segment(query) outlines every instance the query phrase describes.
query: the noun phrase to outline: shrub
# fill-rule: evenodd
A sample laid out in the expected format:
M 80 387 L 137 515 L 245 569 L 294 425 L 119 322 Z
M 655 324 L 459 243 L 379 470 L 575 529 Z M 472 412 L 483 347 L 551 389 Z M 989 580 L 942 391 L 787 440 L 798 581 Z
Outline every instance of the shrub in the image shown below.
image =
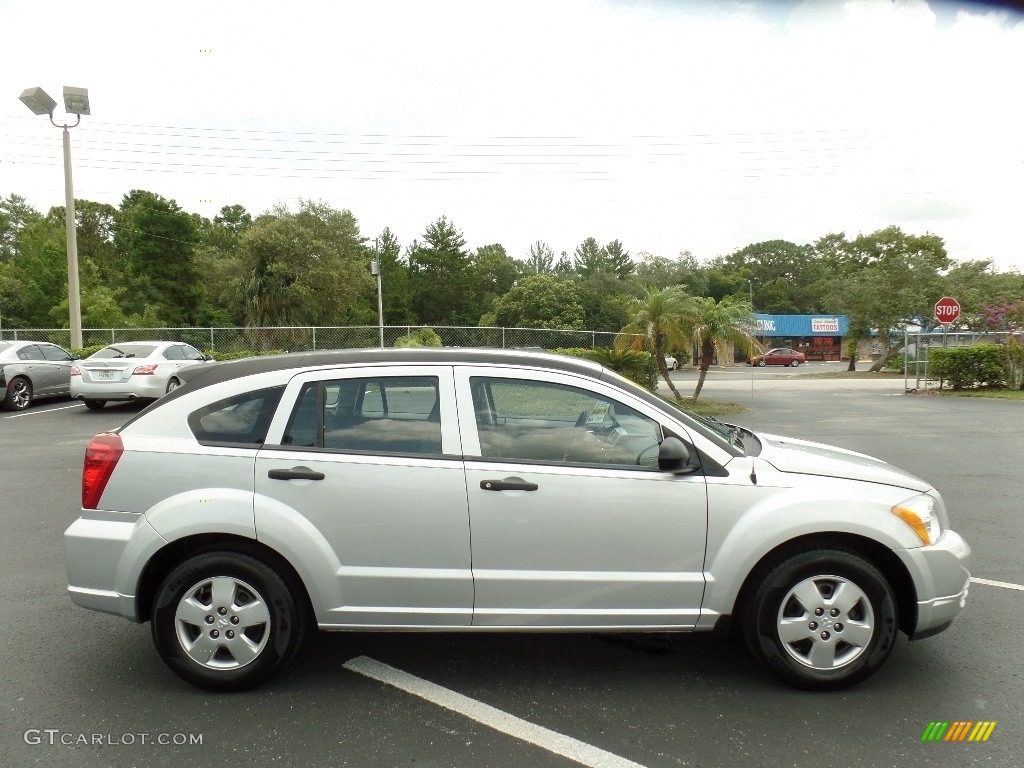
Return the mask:
M 1005 366 L 1006 362 L 1005 347 L 993 344 L 976 344 L 971 346 L 932 349 L 929 354 L 929 377 L 948 382 L 954 390 L 981 386 L 996 387 L 1005 387 Z
M 441 338 L 432 328 L 424 327 L 400 337 L 395 341 L 395 347 L 401 348 L 408 347 L 440 347 L 444 345 Z

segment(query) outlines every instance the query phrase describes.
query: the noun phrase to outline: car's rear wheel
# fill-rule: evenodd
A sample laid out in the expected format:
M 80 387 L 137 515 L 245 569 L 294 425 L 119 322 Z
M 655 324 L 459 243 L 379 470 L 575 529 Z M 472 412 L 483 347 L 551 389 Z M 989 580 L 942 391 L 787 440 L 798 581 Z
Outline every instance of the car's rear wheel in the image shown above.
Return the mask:
M 105 400 L 84 399 L 83 402 L 86 407 L 91 410 L 98 410 L 102 409 L 105 405 Z
M 800 361 L 796 359 L 795 359 L 790 362 L 791 367 L 798 367 L 800 363 Z
M 31 383 L 26 379 L 20 376 L 14 378 L 8 383 L 6 395 L 3 404 L 4 408 L 10 410 L 24 410 L 31 404 L 33 392 Z
M 248 555 L 232 552 L 212 552 L 190 558 L 172 570 L 159 589 L 152 611 L 152 633 L 158 652 L 176 674 L 193 685 L 214 691 L 234 691 L 254 687 L 272 675 L 293 656 L 302 640 L 306 621 L 303 606 L 283 578 L 264 562 Z
M 784 680 L 799 687 L 816 690 L 840 689 L 856 684 L 874 673 L 885 661 L 893 649 L 898 629 L 898 611 L 892 588 L 875 566 L 858 555 L 842 550 L 814 550 L 779 560 L 767 571 L 759 588 L 754 593 L 745 616 L 744 629 L 748 645 L 759 660 Z
M 165 392 L 169 393 L 178 388 L 182 383 L 177 379 L 172 377 L 168 382 Z

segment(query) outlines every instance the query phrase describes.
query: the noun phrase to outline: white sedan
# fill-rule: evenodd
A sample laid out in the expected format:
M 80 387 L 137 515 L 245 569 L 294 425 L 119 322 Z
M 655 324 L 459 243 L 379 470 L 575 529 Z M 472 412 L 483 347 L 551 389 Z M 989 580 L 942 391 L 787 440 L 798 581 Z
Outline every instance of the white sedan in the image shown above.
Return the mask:
M 120 401 L 158 398 L 177 387 L 181 381 L 174 375 L 183 368 L 213 360 L 187 343 L 167 341 L 136 341 L 111 344 L 83 360 L 71 369 L 71 397 L 82 400 L 89 409 L 100 409 L 109 401 Z

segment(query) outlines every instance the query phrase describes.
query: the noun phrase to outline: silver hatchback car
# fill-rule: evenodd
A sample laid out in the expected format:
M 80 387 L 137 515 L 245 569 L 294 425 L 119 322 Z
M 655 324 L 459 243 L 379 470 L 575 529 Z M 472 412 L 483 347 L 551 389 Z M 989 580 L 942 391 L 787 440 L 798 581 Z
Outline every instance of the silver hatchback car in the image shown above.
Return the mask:
M 695 417 L 594 363 L 543 353 L 474 349 L 391 349 L 300 353 L 217 364 L 182 371 L 183 385 L 114 432 L 96 435 L 85 454 L 81 516 L 65 532 L 70 597 L 76 604 L 140 622 L 150 620 L 156 648 L 175 674 L 212 691 L 244 689 L 268 678 L 296 652 L 306 629 L 355 630 L 705 631 L 735 627 L 764 664 L 788 682 L 809 689 L 841 688 L 869 677 L 891 654 L 897 630 L 917 639 L 945 630 L 966 602 L 970 548 L 949 526 L 942 498 L 929 484 L 875 458 L 829 446 L 763 434 Z

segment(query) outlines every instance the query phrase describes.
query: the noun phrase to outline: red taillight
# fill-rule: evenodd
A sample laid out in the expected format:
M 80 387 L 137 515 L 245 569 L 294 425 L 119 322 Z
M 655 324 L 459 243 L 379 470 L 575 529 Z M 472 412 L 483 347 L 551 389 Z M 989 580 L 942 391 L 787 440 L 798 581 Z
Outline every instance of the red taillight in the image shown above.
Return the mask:
M 155 374 L 157 366 L 156 364 L 149 364 L 136 367 L 133 372 L 133 375 L 151 375 Z
M 81 371 L 77 366 L 73 366 L 71 369 L 70 374 L 72 376 L 79 376 L 81 375 Z
M 97 509 L 99 501 L 123 451 L 123 443 L 119 435 L 111 433 L 102 433 L 95 436 L 86 449 L 82 480 L 82 508 L 87 509 Z

